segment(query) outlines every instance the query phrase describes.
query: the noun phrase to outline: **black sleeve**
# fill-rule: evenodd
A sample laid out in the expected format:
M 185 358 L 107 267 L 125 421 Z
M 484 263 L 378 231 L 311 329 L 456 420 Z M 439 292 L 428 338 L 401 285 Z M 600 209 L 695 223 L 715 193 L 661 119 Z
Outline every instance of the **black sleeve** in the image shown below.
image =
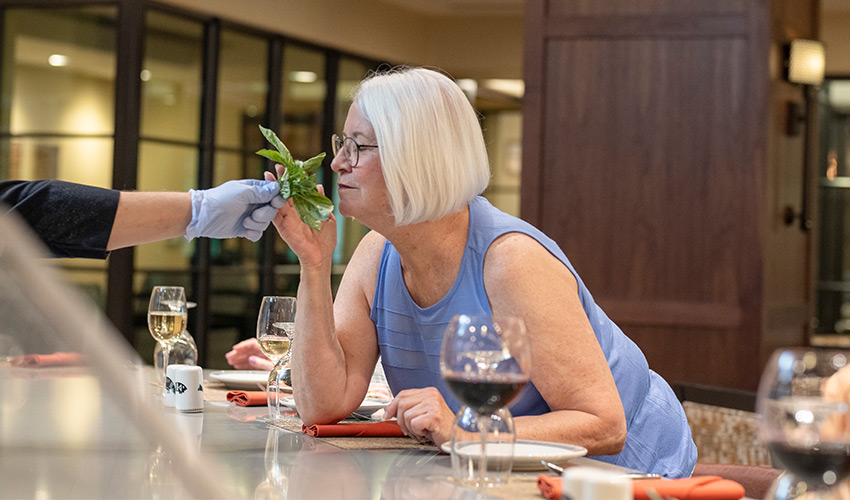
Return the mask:
M 1 210 L 15 212 L 23 218 L 47 246 L 56 257 L 65 257 L 104 258 L 108 255 L 106 248 L 113 225 L 120 195 L 120 191 L 60 181 L 42 180 L 38 181 L 10 181 L 0 182 L 0 200 L 10 207 Z

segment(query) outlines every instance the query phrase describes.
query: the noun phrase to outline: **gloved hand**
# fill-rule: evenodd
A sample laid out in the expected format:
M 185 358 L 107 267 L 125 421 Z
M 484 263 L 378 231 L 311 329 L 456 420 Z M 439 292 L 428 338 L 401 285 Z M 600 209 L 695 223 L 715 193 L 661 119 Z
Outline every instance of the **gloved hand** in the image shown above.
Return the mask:
M 244 237 L 254 242 L 258 241 L 280 207 L 284 205 L 286 200 L 279 196 L 279 185 L 276 181 L 253 180 L 233 180 L 207 190 L 190 190 L 192 213 L 192 219 L 186 230 L 185 239 L 190 240 L 197 237 L 221 238 Z

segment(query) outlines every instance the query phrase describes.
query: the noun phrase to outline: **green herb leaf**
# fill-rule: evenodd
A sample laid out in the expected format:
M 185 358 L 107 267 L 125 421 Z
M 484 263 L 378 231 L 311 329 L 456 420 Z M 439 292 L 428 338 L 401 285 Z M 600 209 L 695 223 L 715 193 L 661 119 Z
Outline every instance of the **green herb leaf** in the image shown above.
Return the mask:
M 283 159 L 282 164 L 287 167 L 294 161 L 288 149 L 278 137 L 275 132 L 260 125 L 259 128 L 264 136 L 280 153 Z
M 257 154 L 284 166 L 286 171 L 276 180 L 280 186 L 280 195 L 284 198 L 292 198 L 297 212 L 302 221 L 310 227 L 316 230 L 321 230 L 321 221 L 328 220 L 334 208 L 333 202 L 317 190 L 315 173 L 320 167 L 325 156 L 324 152 L 306 161 L 294 160 L 288 149 L 272 130 L 260 126 L 261 131 L 266 139 L 275 147 L 277 151 L 265 149 L 257 151 Z
M 291 186 L 289 182 L 281 176 L 277 181 L 280 186 L 280 196 L 284 198 L 284 199 L 288 199 L 291 195 Z
M 276 163 L 282 164 L 286 165 L 286 160 L 278 151 L 263 149 L 255 153 L 266 158 Z
M 323 152 L 318 155 L 311 158 L 303 162 L 303 168 L 306 174 L 313 174 L 319 169 L 326 154 Z

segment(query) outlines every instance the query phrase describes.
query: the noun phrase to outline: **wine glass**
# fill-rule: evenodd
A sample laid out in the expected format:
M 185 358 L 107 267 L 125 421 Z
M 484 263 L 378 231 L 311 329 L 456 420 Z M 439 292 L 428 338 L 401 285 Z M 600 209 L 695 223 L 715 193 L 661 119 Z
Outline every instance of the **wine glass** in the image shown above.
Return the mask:
M 179 286 L 156 286 L 152 289 L 147 316 L 149 330 L 154 339 L 161 345 L 163 354 L 162 373 L 163 380 L 169 357 L 171 346 L 184 330 L 187 319 L 187 305 L 184 288 Z
M 773 461 L 785 471 L 773 485 L 766 498 L 786 500 L 796 498 L 819 499 L 826 498 L 831 488 L 850 475 L 850 419 L 848 397 L 850 390 L 850 354 L 834 350 L 819 350 L 811 348 L 788 348 L 775 351 L 764 370 L 757 395 L 757 407 L 760 437 L 770 452 Z
M 511 316 L 471 315 L 457 315 L 448 323 L 442 345 L 440 362 L 442 376 L 451 392 L 464 404 L 457 413 L 451 433 L 451 451 L 454 468 L 460 479 L 480 489 L 500 483 L 511 470 L 515 435 L 512 416 L 505 406 L 515 397 L 529 380 L 531 368 L 531 352 L 523 319 Z M 488 454 L 497 452 L 498 459 L 489 464 L 495 472 L 488 472 Z
M 266 296 L 262 300 L 258 317 L 256 335 L 261 349 L 275 364 L 269 375 L 267 390 L 267 398 L 269 409 L 269 420 L 273 421 L 280 418 L 281 383 L 288 375 L 288 369 L 283 370 L 289 363 L 289 354 L 295 328 L 296 297 Z
M 176 364 L 197 365 L 199 360 L 197 344 L 192 336 L 188 331 L 188 321 L 184 325 L 183 332 L 172 342 L 169 353 L 168 364 Z M 154 349 L 154 365 L 158 372 L 166 370 L 163 365 L 164 361 L 164 357 L 161 344 L 157 343 Z M 187 309 L 191 309 L 197 307 L 196 302 L 187 301 Z

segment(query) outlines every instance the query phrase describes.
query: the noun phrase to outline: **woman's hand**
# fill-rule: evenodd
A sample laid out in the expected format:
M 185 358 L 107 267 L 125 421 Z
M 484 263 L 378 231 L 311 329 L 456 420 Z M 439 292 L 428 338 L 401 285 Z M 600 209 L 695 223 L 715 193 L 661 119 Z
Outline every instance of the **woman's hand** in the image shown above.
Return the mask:
M 438 390 L 434 386 L 420 389 L 409 389 L 400 392 L 384 410 L 384 420 L 396 417 L 399 425 L 405 435 L 422 436 L 428 438 L 438 446 L 450 439 L 450 434 L 455 415 L 447 405 Z
M 234 345 L 231 351 L 225 354 L 226 361 L 236 369 L 272 370 L 273 364 L 263 353 L 256 338 L 251 338 L 240 342 Z
M 300 220 L 292 199 L 288 199 L 285 205 L 279 209 L 272 221 L 281 237 L 298 257 L 301 266 L 309 268 L 327 265 L 331 262 L 337 239 L 336 222 L 335 216 L 331 214 L 329 219 L 321 223 L 322 231 L 315 231 Z M 278 164 L 274 166 L 279 177 L 284 171 L 284 167 Z M 275 176 L 270 172 L 265 172 L 265 180 L 274 180 Z M 321 184 L 316 187 L 320 193 L 324 195 L 324 189 Z

